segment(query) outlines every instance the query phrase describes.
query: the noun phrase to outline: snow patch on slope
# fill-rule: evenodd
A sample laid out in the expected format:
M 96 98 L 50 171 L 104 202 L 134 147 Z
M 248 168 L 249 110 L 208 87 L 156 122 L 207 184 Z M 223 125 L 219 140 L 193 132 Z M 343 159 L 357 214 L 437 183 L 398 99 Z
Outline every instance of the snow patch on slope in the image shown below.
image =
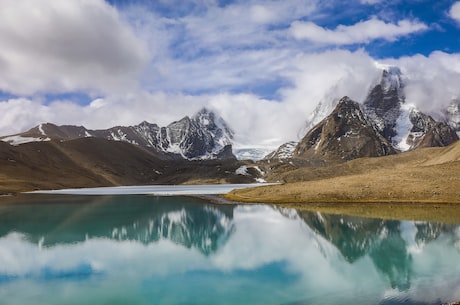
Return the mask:
M 50 141 L 50 138 L 40 138 L 30 137 L 14 136 L 11 136 L 4 138 L 1 140 L 8 143 L 11 145 L 16 146 L 28 143 L 35 142 L 39 142 Z
M 277 159 L 281 160 L 290 159 L 294 156 L 294 152 L 299 142 L 291 141 L 282 145 L 276 150 L 272 152 L 266 156 L 266 159 Z M 318 142 L 317 146 L 318 144 L 319 146 L 319 140 Z
M 235 174 L 240 175 L 248 176 L 249 175 L 248 171 L 248 167 L 244 165 L 242 166 L 241 166 L 237 169 L 235 170 Z
M 413 125 L 410 119 L 410 113 L 415 110 L 415 105 L 403 104 L 401 106 L 401 113 L 396 121 L 396 125 L 395 127 L 396 131 L 396 135 L 393 139 L 393 143 L 395 144 L 395 148 L 401 151 L 408 151 L 411 147 L 407 142 L 408 136 L 410 135 L 411 131 Z
M 42 135 L 46 136 L 46 134 L 43 128 L 43 124 L 40 124 L 38 128 L 40 132 Z

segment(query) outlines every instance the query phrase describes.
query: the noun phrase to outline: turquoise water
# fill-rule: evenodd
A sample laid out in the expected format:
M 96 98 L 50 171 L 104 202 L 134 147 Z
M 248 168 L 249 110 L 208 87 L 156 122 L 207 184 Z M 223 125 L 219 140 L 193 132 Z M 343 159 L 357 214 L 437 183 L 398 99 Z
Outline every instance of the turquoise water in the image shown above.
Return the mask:
M 218 206 L 199 199 L 179 197 L 123 196 L 54 196 L 33 195 L 25 196 L 17 203 L 0 205 L 0 304 L 260 304 L 437 304 L 460 300 L 460 226 L 437 223 L 392 221 L 320 214 L 259 205 L 247 206 Z

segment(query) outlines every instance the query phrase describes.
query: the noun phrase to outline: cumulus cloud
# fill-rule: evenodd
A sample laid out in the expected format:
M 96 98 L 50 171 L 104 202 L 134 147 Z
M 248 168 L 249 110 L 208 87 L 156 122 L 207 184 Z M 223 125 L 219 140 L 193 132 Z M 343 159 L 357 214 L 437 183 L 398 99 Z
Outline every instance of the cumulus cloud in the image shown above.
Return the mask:
M 130 82 L 148 60 L 148 54 L 142 42 L 136 38 L 130 29 L 121 19 L 117 11 L 103 0 L 63 0 L 59 1 L 49 0 L 3 0 L 0 16 L 0 68 L 2 72 L 0 76 L 0 90 L 12 93 L 29 95 L 38 92 L 63 92 L 85 90 L 103 92 L 114 91 Z
M 13 99 L 0 102 L 0 113 L 2 113 L 2 120 L 0 120 L 0 135 L 4 135 L 21 132 L 31 127 L 38 122 L 46 122 L 53 119 L 52 110 L 50 107 L 44 105 L 40 102 L 35 102 L 31 100 L 23 98 Z
M 379 74 L 375 61 L 365 50 L 354 51 L 331 49 L 325 51 L 324 46 L 371 42 L 376 39 L 392 40 L 427 29 L 426 25 L 418 21 L 404 20 L 394 23 L 387 23 L 375 18 L 349 26 L 339 26 L 332 30 L 320 27 L 311 22 L 299 21 L 313 18 L 317 11 L 316 1 L 293 0 L 277 1 L 249 0 L 218 6 L 215 1 L 198 0 L 189 2 L 199 7 L 184 13 L 180 7 L 177 14 L 165 14 L 137 5 L 131 5 L 119 11 L 102 0 L 2 0 L 9 5 L 0 11 L 0 90 L 27 97 L 0 100 L 0 112 L 5 114 L 0 123 L 0 136 L 20 132 L 43 122 L 82 125 L 92 129 L 137 124 L 144 120 L 163 126 L 186 115 L 191 115 L 205 105 L 217 111 L 236 132 L 236 140 L 243 144 L 274 147 L 288 140 L 296 140 L 298 131 L 320 100 L 338 98 L 347 95 L 358 101 L 362 101 Z M 447 104 L 452 96 L 459 96 L 458 87 L 460 71 L 458 55 L 436 52 L 429 56 L 416 56 L 380 61 L 400 66 L 407 77 L 407 100 L 428 110 Z M 38 99 L 32 93 L 64 93 L 77 90 L 89 92 L 102 92 L 101 97 L 85 104 L 81 104 L 60 98 L 44 101 Z M 140 87 L 134 86 L 140 71 Z M 169 1 L 154 3 L 160 5 Z
M 455 21 L 460 22 L 460 1 L 456 1 L 452 6 L 449 12 L 450 17 L 454 19 Z
M 163 126 L 186 115 L 192 114 L 205 104 L 205 97 L 195 97 L 178 94 L 177 95 L 160 93 L 152 94 L 145 92 L 137 92 L 121 95 L 114 95 L 96 99 L 84 106 L 68 100 L 56 100 L 44 105 L 42 101 L 23 98 L 0 101 L 0 113 L 5 114 L 0 122 L 0 135 L 12 134 L 22 132 L 41 123 L 48 122 L 60 125 L 68 124 L 75 125 L 82 125 L 91 129 L 103 129 L 121 125 L 127 126 L 137 124 L 144 120 L 159 124 Z
M 123 12 L 125 18 L 131 22 L 137 35 L 147 42 L 154 57 L 145 70 L 142 79 L 143 88 L 153 91 L 183 92 L 197 94 L 204 92 L 241 92 L 254 93 L 253 88 L 262 87 L 267 83 L 283 83 L 279 76 L 281 71 L 289 68 L 290 60 L 298 51 L 297 42 L 287 36 L 284 31 L 276 28 L 280 26 L 286 27 L 295 19 L 310 15 L 315 9 L 315 1 L 288 0 L 284 1 L 267 1 L 253 0 L 232 3 L 224 6 L 209 3 L 191 11 L 187 15 L 173 18 L 162 16 L 155 11 L 150 11 L 138 6 L 130 7 Z
M 428 56 L 418 55 L 398 59 L 388 60 L 388 63 L 401 67 L 406 83 L 405 90 L 407 103 L 413 104 L 423 111 L 435 116 L 439 115 L 447 106 L 452 100 L 460 97 L 460 89 L 458 85 L 460 82 L 460 54 L 452 54 L 436 51 Z
M 286 25 L 299 18 L 309 16 L 315 11 L 316 5 L 315 1 L 286 0 L 284 1 L 269 1 L 251 0 L 237 3 L 225 6 L 208 6 L 204 15 L 190 15 L 180 19 L 180 21 L 186 33 L 187 38 L 184 42 L 184 47 L 189 47 L 190 45 L 199 46 L 208 50 L 216 50 L 220 51 L 223 47 L 243 47 L 252 46 L 260 44 L 275 44 L 279 43 L 277 36 L 281 34 L 276 31 L 271 31 L 269 27 L 276 25 Z
M 10 112 L 17 113 L 14 119 L 25 123 L 18 125 L 11 125 L 7 122 L 0 122 L 0 134 L 19 132 L 45 121 L 49 121 L 59 124 L 82 124 L 89 128 L 106 128 L 118 125 L 134 125 L 146 120 L 163 126 L 186 115 L 191 115 L 205 105 L 214 110 L 224 118 L 236 133 L 236 141 L 241 145 L 253 145 L 263 147 L 275 147 L 287 141 L 297 139 L 297 133 L 304 124 L 306 118 L 327 92 L 332 98 L 348 95 L 357 100 L 362 100 L 373 79 L 368 76 L 378 73 L 371 57 L 361 50 L 354 52 L 338 50 L 323 53 L 297 55 L 290 59 L 284 58 L 287 68 L 277 72 L 282 77 L 290 80 L 292 86 L 279 92 L 280 97 L 277 101 L 262 98 L 258 95 L 246 93 L 219 93 L 195 95 L 175 94 L 162 92 L 150 93 L 145 91 L 101 98 L 83 106 L 67 101 L 56 101 L 37 109 L 16 100 L 12 100 L 6 103 L 0 103 L 0 112 Z M 28 105 L 40 105 L 29 100 Z M 30 112 L 35 113 L 31 117 Z
M 223 117 L 235 131 L 237 144 L 273 148 L 289 140 L 296 140 L 300 129 L 311 112 L 321 100 L 339 98 L 346 95 L 359 102 L 363 101 L 372 85 L 377 83 L 381 72 L 377 67 L 376 60 L 362 50 L 354 51 L 333 50 L 322 53 L 299 54 L 288 61 L 289 68 L 278 72 L 283 77 L 290 80 L 290 86 L 280 90 L 278 101 L 265 99 L 255 94 L 243 93 L 238 94 L 220 93 L 189 95 L 178 93 L 136 91 L 122 95 L 113 95 L 97 99 L 85 106 L 63 100 L 59 100 L 46 104 L 28 99 L 11 99 L 0 103 L 0 113 L 6 113 L 0 123 L 0 134 L 4 135 L 23 131 L 43 122 L 83 125 L 92 129 L 112 127 L 118 125 L 134 125 L 144 120 L 164 126 L 187 115 L 191 115 L 204 106 L 211 108 Z M 430 114 L 439 113 L 452 99 L 460 96 L 460 55 L 440 52 L 435 52 L 428 56 L 417 55 L 398 59 L 379 60 L 380 63 L 399 66 L 404 74 L 406 97 L 407 102 Z
M 366 43 L 378 39 L 393 41 L 400 37 L 428 29 L 426 25 L 417 21 L 405 20 L 398 21 L 396 24 L 392 23 L 387 23 L 376 18 L 372 18 L 349 26 L 340 25 L 332 30 L 319 26 L 312 22 L 294 21 L 291 26 L 290 32 L 295 38 L 300 40 L 304 39 L 310 41 L 324 44 L 345 45 L 360 43 Z

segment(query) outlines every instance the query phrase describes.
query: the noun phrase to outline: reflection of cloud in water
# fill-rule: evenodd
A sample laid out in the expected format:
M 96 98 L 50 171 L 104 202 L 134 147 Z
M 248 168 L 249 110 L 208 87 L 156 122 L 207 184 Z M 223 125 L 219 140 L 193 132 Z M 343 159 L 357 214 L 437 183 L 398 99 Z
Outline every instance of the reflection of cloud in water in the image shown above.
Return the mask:
M 394 298 L 393 302 L 404 300 L 409 305 L 413 301 L 425 301 L 430 300 L 436 304 L 442 296 L 453 296 L 449 299 L 458 299 L 458 294 L 454 295 L 460 287 L 459 267 L 455 262 L 460 258 L 459 253 L 455 253 L 453 246 L 460 238 L 454 233 L 458 230 L 458 226 L 433 223 L 389 221 L 378 219 L 366 219 L 354 217 L 331 215 L 321 215 L 317 213 L 301 212 L 302 219 L 316 232 L 334 244 L 346 260 L 354 264 L 360 260 L 370 258 L 381 276 L 389 282 L 391 289 L 385 292 L 385 296 Z M 431 253 L 435 248 L 439 253 Z M 428 260 L 435 264 L 429 264 Z
M 130 304 L 151 304 L 147 300 L 160 300 L 162 304 L 176 304 L 191 301 L 202 304 L 236 304 L 244 300 L 252 304 L 313 303 L 333 303 L 378 304 L 385 298 L 396 302 L 403 300 L 432 303 L 460 299 L 460 268 L 458 264 L 460 253 L 454 245 L 460 240 L 458 227 L 425 223 L 418 223 L 356 218 L 275 209 L 269 206 L 248 206 L 226 207 L 206 205 L 189 199 L 169 199 L 164 202 L 154 202 L 152 198 L 139 197 L 128 203 L 101 203 L 78 217 L 78 222 L 59 223 L 59 218 L 66 219 L 78 212 L 76 206 L 58 211 L 55 216 L 47 215 L 51 223 L 36 232 L 31 223 L 23 222 L 16 230 L 6 229 L 8 222 L 0 222 L 0 299 L 11 296 L 11 291 L 24 291 L 14 297 L 18 304 L 24 303 L 35 293 L 46 299 L 46 304 L 58 304 L 66 301 L 68 297 L 77 298 L 76 304 L 95 303 L 116 297 Z M 37 242 L 44 236 L 44 246 L 40 247 Z M 7 214 L 2 206 L 0 216 Z M 54 230 L 59 225 L 60 233 Z M 121 210 L 121 215 L 113 215 Z

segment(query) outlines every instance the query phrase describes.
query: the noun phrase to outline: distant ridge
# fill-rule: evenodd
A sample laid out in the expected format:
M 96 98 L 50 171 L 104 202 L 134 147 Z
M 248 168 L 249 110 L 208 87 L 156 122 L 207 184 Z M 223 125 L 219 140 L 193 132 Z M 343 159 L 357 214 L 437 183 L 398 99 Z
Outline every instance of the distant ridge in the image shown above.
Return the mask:
M 39 125 L 25 132 L 18 134 L 1 138 L 5 142 L 15 145 L 20 145 L 25 143 L 55 140 L 62 141 L 91 137 L 124 142 L 139 146 L 155 154 L 158 158 L 169 159 L 231 159 L 235 158 L 231 149 L 233 133 L 224 120 L 204 107 L 191 118 L 187 116 L 164 127 L 159 126 L 145 121 L 137 125 L 131 126 L 118 126 L 103 130 L 91 130 L 81 126 L 64 125 L 60 126 L 49 123 Z
M 93 137 L 85 137 L 64 141 L 55 141 L 31 142 L 25 145 L 14 146 L 4 142 L 0 141 L 0 194 L 37 190 L 90 187 L 129 185 L 162 184 L 175 184 L 192 183 L 196 184 L 211 183 L 250 183 L 261 177 L 260 172 L 251 169 L 247 171 L 245 175 L 240 175 L 237 170 L 245 164 L 235 159 L 215 160 L 196 160 L 174 159 L 165 160 L 138 145 L 133 145 L 123 141 L 116 141 Z

